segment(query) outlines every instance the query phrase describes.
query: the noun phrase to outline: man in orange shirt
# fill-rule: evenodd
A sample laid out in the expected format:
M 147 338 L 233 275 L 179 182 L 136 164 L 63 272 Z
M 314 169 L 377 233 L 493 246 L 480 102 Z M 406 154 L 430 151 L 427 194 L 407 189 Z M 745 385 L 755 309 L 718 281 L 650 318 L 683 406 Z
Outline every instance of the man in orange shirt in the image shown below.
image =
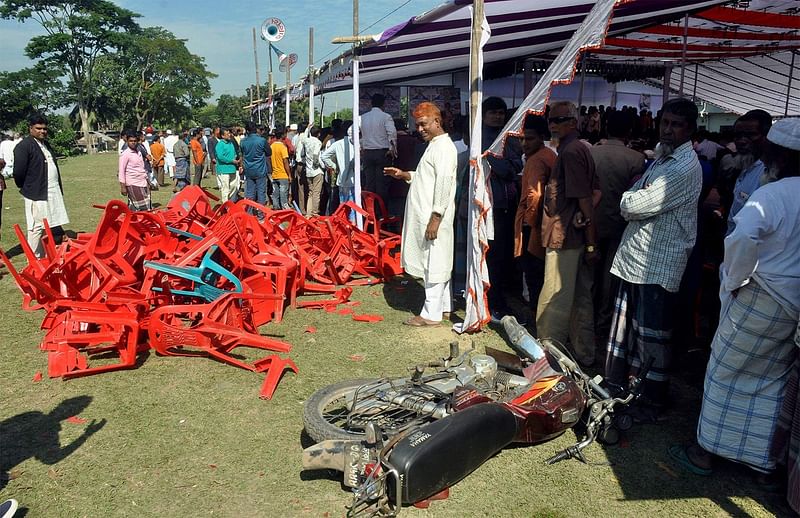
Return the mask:
M 544 187 L 548 181 L 556 159 L 556 153 L 545 146 L 544 141 L 549 135 L 547 122 L 542 116 L 528 115 L 525 120 L 522 145 L 526 160 L 522 175 L 522 185 L 520 201 L 516 212 L 514 228 L 514 256 L 519 257 L 520 264 L 524 273 L 529 295 L 530 306 L 535 314 L 544 279 L 544 266 L 545 250 L 542 244 L 542 214 L 544 198 Z
M 165 148 L 161 142 L 158 134 L 154 134 L 152 143 L 150 145 L 150 153 L 152 157 L 152 166 L 159 186 L 165 186 L 164 179 Z
M 194 175 L 192 184 L 200 186 L 203 175 L 203 169 L 205 161 L 205 153 L 200 142 L 203 135 L 202 130 L 194 130 L 190 143 L 191 151 L 191 161 L 193 168 Z
M 270 145 L 272 152 L 271 158 L 272 166 L 272 183 L 273 187 L 272 196 L 272 208 L 275 210 L 290 208 L 289 201 L 289 188 L 292 173 L 289 162 L 289 151 L 285 143 L 283 143 L 284 131 L 276 127 L 275 136 Z

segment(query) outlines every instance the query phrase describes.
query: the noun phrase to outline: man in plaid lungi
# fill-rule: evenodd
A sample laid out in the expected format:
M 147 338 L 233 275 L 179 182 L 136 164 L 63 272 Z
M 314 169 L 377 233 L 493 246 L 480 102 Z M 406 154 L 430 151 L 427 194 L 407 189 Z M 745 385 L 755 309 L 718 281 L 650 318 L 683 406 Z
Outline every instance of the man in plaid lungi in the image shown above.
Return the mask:
M 763 182 L 774 181 L 755 190 L 735 218 L 735 229 L 725 240 L 725 261 L 722 266 L 720 323 L 715 335 L 705 378 L 702 407 L 697 432 L 697 444 L 683 450 L 680 446 L 670 448 L 670 454 L 688 469 L 700 474 L 710 474 L 711 454 L 748 465 L 758 474 L 759 482 L 778 487 L 781 482 L 773 475 L 778 463 L 787 459 L 777 458 L 772 450 L 782 441 L 786 453 L 786 435 L 776 434 L 782 409 L 784 431 L 799 427 L 792 415 L 797 390 L 785 401 L 790 379 L 796 371 L 798 352 L 795 337 L 800 309 L 800 215 L 800 168 L 800 119 L 784 119 L 774 124 L 767 135 L 771 145 L 764 157 L 765 171 Z M 797 499 L 798 488 L 794 488 L 789 497 Z
M 653 418 L 663 409 L 668 393 L 669 370 L 672 357 L 672 308 L 674 295 L 678 292 L 685 267 L 696 238 L 697 222 L 697 207 L 702 181 L 701 168 L 690 139 L 696 128 L 697 106 L 689 99 L 677 98 L 664 103 L 660 125 L 660 141 L 655 162 L 629 190 L 623 193 L 620 205 L 621 216 L 628 222 L 610 272 L 621 279 L 608 344 L 606 362 L 606 377 L 611 384 L 625 385 L 629 375 L 636 374 L 643 363 L 652 357 L 653 363 L 646 377 L 644 389 L 644 404 L 639 405 L 640 417 Z

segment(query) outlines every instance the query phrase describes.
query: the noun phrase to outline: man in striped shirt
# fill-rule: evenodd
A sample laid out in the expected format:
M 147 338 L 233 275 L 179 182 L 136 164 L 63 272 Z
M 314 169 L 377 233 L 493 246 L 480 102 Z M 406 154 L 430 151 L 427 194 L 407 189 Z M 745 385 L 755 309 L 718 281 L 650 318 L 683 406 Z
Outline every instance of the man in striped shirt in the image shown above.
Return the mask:
M 647 420 L 654 419 L 663 408 L 668 394 L 668 373 L 672 358 L 673 306 L 689 256 L 696 240 L 698 203 L 702 182 L 701 168 L 690 137 L 696 130 L 697 106 L 689 99 L 677 98 L 664 104 L 660 121 L 660 143 L 657 149 L 657 159 L 636 183 L 621 196 L 620 213 L 628 222 L 610 272 L 621 279 L 609 338 L 605 368 L 608 381 L 622 386 L 631 374 L 635 374 L 648 359 L 653 358 L 653 363 L 646 377 L 643 404 L 638 408 L 639 417 Z

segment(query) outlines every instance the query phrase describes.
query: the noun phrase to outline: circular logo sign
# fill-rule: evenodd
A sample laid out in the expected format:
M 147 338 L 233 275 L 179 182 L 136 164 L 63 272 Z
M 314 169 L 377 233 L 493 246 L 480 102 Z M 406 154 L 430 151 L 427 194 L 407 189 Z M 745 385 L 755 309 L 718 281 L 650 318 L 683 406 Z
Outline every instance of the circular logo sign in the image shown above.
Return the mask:
M 281 20 L 277 18 L 269 18 L 262 23 L 261 30 L 262 38 L 273 43 L 280 40 L 284 37 L 286 31 L 285 26 Z

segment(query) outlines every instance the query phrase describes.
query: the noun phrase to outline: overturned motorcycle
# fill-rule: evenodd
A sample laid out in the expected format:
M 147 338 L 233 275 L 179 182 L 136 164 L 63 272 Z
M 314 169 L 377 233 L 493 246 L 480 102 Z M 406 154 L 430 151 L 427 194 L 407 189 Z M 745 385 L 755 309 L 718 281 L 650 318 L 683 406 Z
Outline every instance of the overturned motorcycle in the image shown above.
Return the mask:
M 344 472 L 344 485 L 353 489 L 355 497 L 347 516 L 395 516 L 404 505 L 425 506 L 426 501 L 444 497 L 448 488 L 468 475 L 503 448 L 512 443 L 536 444 L 550 440 L 579 424 L 583 439 L 546 460 L 548 465 L 573 457 L 585 462 L 582 450 L 596 440 L 612 445 L 619 439 L 619 431 L 631 427 L 631 418 L 620 411 L 638 398 L 649 363 L 623 393 L 613 395 L 603 387 L 601 377 L 589 378 L 574 361 L 551 342 L 535 340 L 513 317 L 506 316 L 502 322 L 516 355 L 488 348 L 483 355 L 471 350 L 460 354 L 457 342 L 452 343 L 449 358 L 416 366 L 411 377 L 348 381 L 322 388 L 310 397 L 304 408 L 304 422 L 307 434 L 318 443 L 305 449 L 303 455 L 303 469 L 332 469 Z

